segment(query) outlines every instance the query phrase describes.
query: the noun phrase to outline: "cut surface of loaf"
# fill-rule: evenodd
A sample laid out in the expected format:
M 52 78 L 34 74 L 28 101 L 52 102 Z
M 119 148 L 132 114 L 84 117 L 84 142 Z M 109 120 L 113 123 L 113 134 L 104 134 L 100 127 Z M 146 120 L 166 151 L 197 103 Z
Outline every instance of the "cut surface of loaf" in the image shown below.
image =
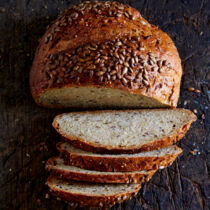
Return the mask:
M 132 153 L 140 151 L 148 151 L 153 150 L 171 145 L 185 135 L 192 122 L 196 120 L 196 116 L 191 111 L 183 109 L 154 109 L 152 110 L 137 110 L 115 111 L 105 111 L 83 112 L 77 112 L 58 115 L 53 122 L 53 126 L 61 136 L 70 141 L 74 145 L 84 150 L 100 153 Z
M 61 179 L 57 178 L 53 176 L 50 176 L 47 181 L 47 184 L 53 194 L 67 202 L 73 207 L 81 206 L 82 207 L 86 206 L 91 207 L 105 207 L 105 206 L 109 207 L 115 204 L 123 201 L 129 199 L 133 195 L 137 194 L 141 186 L 140 184 L 99 184 L 82 182 L 70 181 L 65 181 Z
M 172 164 L 175 159 L 182 153 L 182 149 L 176 146 L 171 146 L 157 150 L 154 150 L 149 152 L 145 152 L 133 154 L 97 154 L 89 152 L 84 151 L 73 146 L 67 142 L 61 142 L 57 144 L 58 151 L 63 155 L 66 164 L 68 164 L 82 168 L 91 170 L 112 172 L 121 171 L 130 171 L 151 170 L 155 170 L 166 167 Z
M 175 45 L 168 35 L 156 27 L 147 22 L 136 9 L 118 2 L 86 2 L 71 7 L 58 17 L 48 28 L 41 40 L 36 52 L 30 74 L 30 85 L 32 95 L 37 104 L 47 107 L 54 108 L 72 107 L 79 108 L 110 108 L 123 107 L 128 108 L 151 107 L 176 107 L 179 96 L 180 84 L 182 73 L 181 61 Z
M 155 172 L 156 170 L 145 171 L 123 172 L 102 172 L 90 170 L 83 169 L 78 167 L 67 165 L 65 164 L 63 159 L 58 157 L 54 158 L 51 158 L 47 161 L 46 168 L 49 172 L 50 171 L 56 176 L 63 179 L 68 180 L 85 181 L 89 182 L 102 183 L 141 183 L 150 179 Z

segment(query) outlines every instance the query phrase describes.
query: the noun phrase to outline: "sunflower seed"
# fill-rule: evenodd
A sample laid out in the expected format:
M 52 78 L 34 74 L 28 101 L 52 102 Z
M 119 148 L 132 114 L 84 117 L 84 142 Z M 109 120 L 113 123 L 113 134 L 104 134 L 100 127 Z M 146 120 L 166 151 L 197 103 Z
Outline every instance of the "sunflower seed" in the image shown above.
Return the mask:
M 125 78 L 121 78 L 123 79 L 121 80 L 124 85 L 126 85 L 127 84 L 127 80 Z
M 125 12 L 124 15 L 129 18 L 129 16 L 128 12 Z
M 119 71 L 117 74 L 118 79 L 121 79 L 122 77 Z
M 112 81 L 116 80 L 117 76 L 116 78 L 116 75 L 113 75 L 111 78 Z
M 116 70 L 112 70 L 110 73 L 110 75 L 114 75 L 118 72 Z
M 146 25 L 146 22 L 142 20 L 140 20 L 140 22 L 142 25 Z
M 143 84 L 147 86 L 149 86 L 149 82 L 147 80 L 143 80 Z
M 128 70 L 128 68 L 126 67 L 124 67 L 122 72 L 123 76 L 125 74 L 127 74 Z
M 161 73 L 165 71 L 167 67 L 165 66 L 161 66 L 163 67 L 159 68 L 159 72 Z
M 148 80 L 147 81 L 149 80 L 148 75 L 144 73 L 143 76 L 144 80 Z
M 129 64 L 126 62 L 124 62 L 123 65 L 127 67 L 129 67 Z M 127 58 L 128 58 L 128 57 L 127 56 Z
M 136 63 L 138 63 L 139 60 L 137 56 L 134 57 Z
M 100 71 L 98 72 L 96 72 L 96 76 L 101 76 L 106 72 Z
M 125 78 L 132 81 L 134 78 L 134 76 L 125 75 Z

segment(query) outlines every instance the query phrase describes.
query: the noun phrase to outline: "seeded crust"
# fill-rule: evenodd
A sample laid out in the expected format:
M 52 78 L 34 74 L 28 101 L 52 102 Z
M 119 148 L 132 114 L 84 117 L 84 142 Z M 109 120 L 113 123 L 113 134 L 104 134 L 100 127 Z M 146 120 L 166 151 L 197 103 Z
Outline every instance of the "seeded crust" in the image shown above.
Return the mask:
M 166 137 L 161 139 L 154 139 L 154 141 L 142 145 L 138 145 L 127 147 L 119 147 L 115 146 L 103 145 L 97 144 L 93 142 L 88 142 L 83 139 L 65 134 L 60 131 L 58 121 L 57 123 L 57 118 L 67 114 L 63 114 L 56 116 L 52 124 L 56 131 L 61 135 L 64 140 L 69 141 L 74 146 L 83 150 L 95 153 L 106 154 L 129 154 L 148 151 L 156 150 L 162 148 L 167 147 L 175 143 L 183 137 L 184 137 L 186 133 L 189 129 L 191 125 L 191 123 L 195 121 L 196 120 L 196 116 L 189 110 L 181 109 L 177 110 L 176 108 L 176 111 L 185 112 L 189 113 L 189 119 L 188 123 L 184 124 L 177 132 L 172 135 Z M 100 113 L 121 112 L 129 112 L 130 110 L 115 111 L 105 110 L 107 111 L 103 111 L 81 112 L 76 112 L 81 114 L 90 113 L 95 114 Z M 155 111 L 165 110 L 167 109 L 152 109 Z M 138 112 L 145 112 L 148 110 L 138 110 Z
M 85 195 L 83 192 L 79 193 L 74 193 L 68 192 L 59 188 L 55 186 L 54 187 L 54 182 L 58 179 L 53 176 L 49 176 L 46 183 L 49 187 L 52 194 L 53 194 L 59 198 L 63 199 L 64 201 L 69 203 L 70 206 L 75 207 L 101 207 L 99 208 L 106 207 L 110 207 L 114 205 L 115 203 L 119 203 L 129 199 L 133 196 L 137 194 L 140 189 L 141 185 L 139 184 L 132 184 L 133 188 L 130 190 L 127 189 L 127 184 L 124 184 L 125 188 L 123 193 L 112 194 L 108 195 L 104 194 L 105 195 Z M 73 185 L 77 182 L 71 181 L 71 184 Z M 104 187 L 108 186 L 110 184 L 104 184 Z M 97 183 L 95 186 L 97 187 Z M 86 184 L 85 182 L 82 183 Z M 117 189 L 117 184 L 116 187 Z
M 46 166 L 46 170 L 51 171 L 53 175 L 62 179 L 67 180 L 84 181 L 88 182 L 103 183 L 141 183 L 147 181 L 149 181 L 153 175 L 156 171 L 156 170 L 143 171 L 125 172 L 100 172 L 85 170 L 78 168 L 78 172 L 72 169 L 71 168 L 67 169 L 62 168 L 62 164 L 64 164 L 64 160 L 61 159 L 57 157 L 58 158 L 51 158 L 47 161 Z M 60 163 L 60 167 L 56 167 L 58 160 Z
M 176 153 L 169 153 L 163 156 L 145 156 L 147 157 L 141 156 L 124 156 L 118 155 L 120 156 L 111 156 L 97 155 L 97 156 L 72 152 L 70 153 L 66 150 L 62 148 L 62 146 L 63 142 L 59 142 L 56 146 L 61 155 L 65 160 L 65 164 L 70 165 L 89 170 L 103 171 L 108 172 L 125 172 L 145 170 L 157 170 L 160 168 L 165 168 L 172 164 L 178 156 L 182 153 L 182 149 L 176 146 L 174 146 L 177 151 Z
M 70 8 L 58 17 L 48 28 L 41 40 L 36 52 L 30 75 L 30 86 L 32 95 L 37 104 L 52 108 L 63 108 L 65 104 L 58 104 L 55 96 L 55 101 L 50 104 L 48 104 L 40 98 L 47 91 L 70 87 L 89 87 L 108 88 L 122 90 L 134 94 L 151 98 L 158 102 L 156 106 L 169 107 L 176 107 L 180 90 L 180 84 L 182 72 L 181 63 L 177 50 L 169 36 L 156 27 L 150 24 L 141 16 L 139 12 L 130 6 L 121 4 L 116 2 L 84 3 Z M 84 55 L 81 54 L 89 51 Z

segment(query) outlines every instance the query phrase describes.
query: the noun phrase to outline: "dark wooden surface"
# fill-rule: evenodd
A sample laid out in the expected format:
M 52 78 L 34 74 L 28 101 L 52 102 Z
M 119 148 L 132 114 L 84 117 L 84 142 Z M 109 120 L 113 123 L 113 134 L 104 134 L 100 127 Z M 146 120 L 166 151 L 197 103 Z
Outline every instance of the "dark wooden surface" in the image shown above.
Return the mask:
M 73 3 L 77 3 L 80 1 L 60 0 L 0 0 L 0 127 L 0 209 L 70 209 L 66 204 L 51 197 L 47 200 L 45 196 L 48 190 L 45 184 L 47 174 L 44 170 L 44 162 L 47 158 L 56 154 L 55 147 L 58 137 L 51 125 L 52 119 L 59 111 L 48 110 L 37 106 L 32 99 L 29 90 L 29 72 L 38 41 L 44 32 L 47 25 L 62 11 Z M 138 9 L 147 20 L 156 25 L 169 34 L 175 43 L 181 56 L 184 73 L 182 81 L 180 102 L 178 106 L 197 110 L 198 120 L 179 144 L 184 150 L 183 155 L 170 167 L 155 174 L 151 181 L 143 186 L 139 193 L 138 197 L 120 205 L 116 205 L 113 209 L 150 209 L 165 210 L 182 209 L 187 210 L 210 209 L 210 141 L 209 128 L 210 122 L 209 109 L 210 93 L 209 89 L 210 75 L 210 1 L 206 0 L 137 0 L 133 1 L 122 1 Z M 201 90 L 200 94 L 192 93 L 185 89 L 190 86 Z M 189 152 L 195 150 L 194 155 Z

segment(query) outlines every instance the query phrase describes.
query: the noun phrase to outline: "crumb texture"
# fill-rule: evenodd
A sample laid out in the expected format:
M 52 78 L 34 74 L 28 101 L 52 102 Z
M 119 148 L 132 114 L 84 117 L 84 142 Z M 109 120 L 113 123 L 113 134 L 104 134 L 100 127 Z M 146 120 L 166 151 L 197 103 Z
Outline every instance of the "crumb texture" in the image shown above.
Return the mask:
M 161 139 L 171 136 L 179 132 L 182 127 L 186 125 L 190 121 L 192 121 L 192 115 L 187 111 L 180 109 L 174 110 L 157 110 L 135 111 L 98 112 L 98 113 L 91 112 L 87 113 L 76 113 L 64 114 L 54 119 L 56 123 L 58 132 L 70 139 L 74 140 L 74 138 L 79 139 L 85 142 L 100 146 L 101 145 L 105 146 L 122 148 L 140 146 Z

